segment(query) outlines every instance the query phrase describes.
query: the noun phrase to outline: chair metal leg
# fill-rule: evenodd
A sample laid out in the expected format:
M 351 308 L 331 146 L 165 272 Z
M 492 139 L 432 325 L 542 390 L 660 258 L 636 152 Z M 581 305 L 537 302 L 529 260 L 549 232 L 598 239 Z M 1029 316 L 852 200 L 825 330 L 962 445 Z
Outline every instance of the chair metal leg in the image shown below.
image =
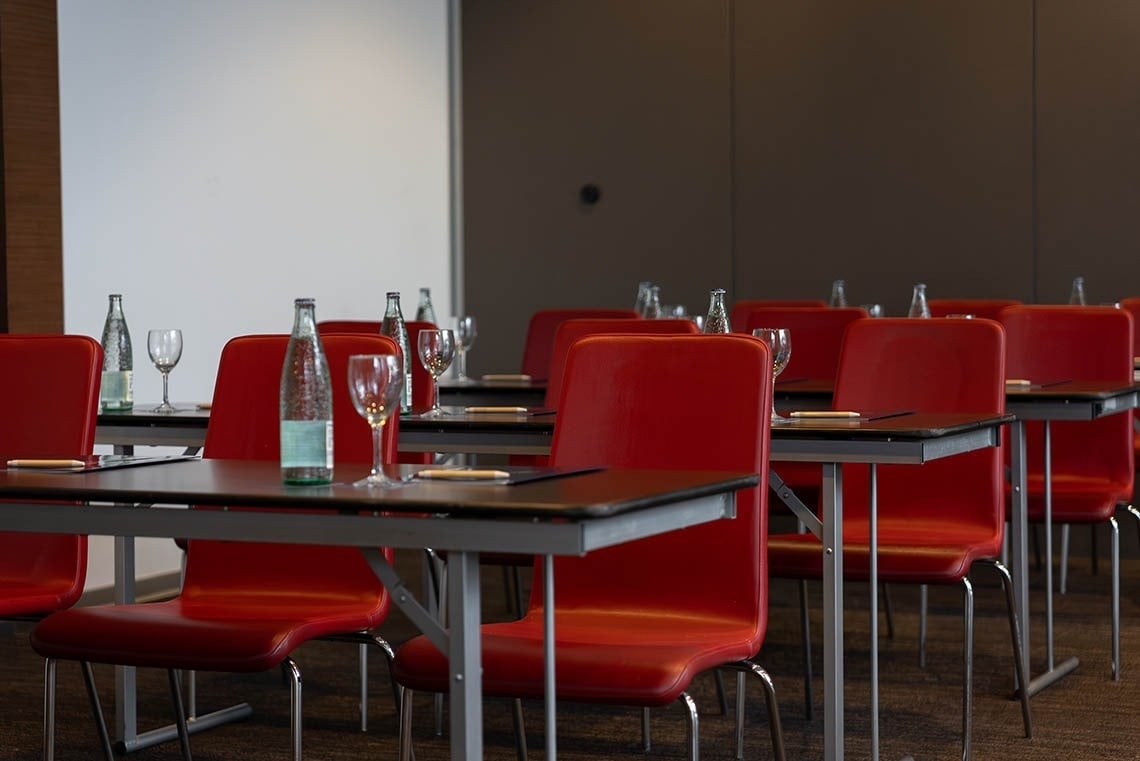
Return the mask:
M 398 740 L 399 757 L 400 761 L 412 761 L 412 741 L 411 734 L 413 693 L 411 689 L 405 688 L 403 692 L 403 700 L 400 709 Z
M 800 610 L 801 614 L 801 634 L 804 680 L 804 702 L 805 718 L 809 721 L 813 720 L 813 699 L 810 624 L 807 596 L 807 580 L 800 580 L 799 585 Z
M 1015 667 L 1016 691 L 1020 700 L 1023 718 L 1023 725 L 1026 738 L 1032 738 L 1032 720 L 1029 700 L 1030 696 L 1029 691 L 1022 686 L 1029 684 L 1029 676 L 1023 671 L 1022 648 L 1022 641 L 1015 606 L 1012 579 L 1007 567 L 999 561 L 993 560 L 980 560 L 976 563 L 988 565 L 998 574 L 1005 598 Z
M 288 656 L 281 664 L 284 673 L 290 684 L 290 708 L 291 718 L 290 722 L 292 755 L 293 761 L 301 761 L 302 755 L 302 688 L 301 675 L 298 665 Z
M 926 666 L 926 648 L 925 650 L 927 627 L 928 597 L 928 585 L 922 584 L 920 588 L 919 615 L 918 646 L 918 660 L 919 668 L 924 670 Z
M 1112 677 L 1114 681 L 1119 680 L 1120 676 L 1120 579 L 1119 556 L 1119 528 L 1115 516 L 1109 518 L 1109 522 L 1111 534 L 1111 551 L 1112 598 L 1111 602 L 1112 608 L 1111 614 L 1112 620 L 1112 661 L 1111 665 Z
M 365 643 L 361 643 L 358 647 L 359 663 L 359 673 L 360 677 L 359 682 L 360 693 L 359 700 L 360 724 L 360 732 L 367 732 L 368 702 L 368 648 Z
M 192 761 L 189 740 L 189 733 L 187 728 L 185 708 L 182 697 L 182 690 L 177 670 L 169 669 L 167 671 L 177 734 L 182 755 L 185 761 Z
M 889 590 L 889 586 L 885 582 L 881 584 L 881 595 L 882 599 L 888 638 L 893 640 L 895 636 L 895 631 L 893 621 L 893 607 Z
M 1099 570 L 1098 547 L 1098 536 L 1095 524 L 1090 524 L 1090 562 L 1092 575 L 1098 575 Z
M 649 707 L 643 707 L 641 713 L 642 751 L 649 754 L 651 748 L 651 731 L 650 720 L 651 716 Z
M 968 578 L 963 578 L 964 598 L 963 634 L 964 638 L 963 649 L 963 714 L 962 761 L 971 761 L 972 702 L 972 672 L 974 621 L 974 601 L 972 584 Z
M 750 673 L 758 677 L 765 692 L 766 705 L 773 748 L 773 754 L 776 761 L 785 761 L 785 752 L 782 728 L 775 688 L 770 676 L 763 667 L 752 661 L 743 661 L 723 666 L 745 674 Z M 737 710 L 738 736 L 741 736 L 743 724 L 743 711 L 739 706 Z M 738 743 L 736 758 L 743 758 L 743 744 L 741 739 Z M 743 704 L 742 700 L 738 703 Z
M 1067 590 L 1068 561 L 1070 545 L 1070 538 L 1071 528 L 1070 524 L 1063 524 L 1061 527 L 1061 541 L 1060 556 L 1059 579 L 1059 594 L 1066 594 Z
M 54 761 L 55 699 L 56 673 L 56 663 L 54 659 L 46 658 L 44 666 L 44 692 L 43 757 L 44 761 Z
M 527 761 L 528 757 L 528 751 L 524 720 L 522 701 L 517 698 L 511 700 L 512 721 L 516 743 L 516 749 L 517 761 Z
M 736 694 L 735 737 L 736 757 L 737 761 L 743 761 L 744 755 L 744 734 L 745 712 L 745 673 L 742 671 L 737 673 L 736 684 Z
M 699 723 L 697 707 L 691 696 L 686 693 L 682 693 L 679 697 L 679 699 L 687 710 L 689 719 L 687 737 L 689 745 L 689 752 L 688 756 L 691 761 L 699 761 Z
M 107 727 L 94 681 L 93 671 L 90 663 L 85 661 L 80 663 L 89 700 L 94 716 L 101 744 L 106 761 L 114 761 L 114 755 Z
M 720 715 L 727 715 L 729 711 L 727 696 L 722 674 L 719 670 L 715 670 L 713 674 L 718 700 Z

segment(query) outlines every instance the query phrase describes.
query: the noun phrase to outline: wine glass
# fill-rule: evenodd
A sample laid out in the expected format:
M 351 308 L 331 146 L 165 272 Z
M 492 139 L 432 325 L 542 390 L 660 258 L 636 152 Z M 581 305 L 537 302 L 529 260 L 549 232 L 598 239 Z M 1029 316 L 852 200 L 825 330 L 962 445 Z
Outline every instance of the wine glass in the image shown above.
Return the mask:
M 467 352 L 471 349 L 477 336 L 476 319 L 472 316 L 468 315 L 456 319 L 455 337 L 457 344 L 458 359 L 456 380 L 463 382 L 468 381 L 466 357 Z
M 147 340 L 147 345 L 149 357 L 162 376 L 163 390 L 163 399 L 162 404 L 152 410 L 156 413 L 167 414 L 175 412 L 175 408 L 170 404 L 168 396 L 168 376 L 170 372 L 177 364 L 182 354 L 183 342 L 181 330 L 177 329 L 157 329 L 148 331 Z
M 442 415 L 439 398 L 438 379 L 449 367 L 456 353 L 455 333 L 451 330 L 421 330 L 418 335 L 417 344 L 418 354 L 422 364 L 432 377 L 434 386 L 434 397 L 433 404 L 430 410 L 424 413 L 424 417 L 436 417 Z
M 351 355 L 348 360 L 348 373 L 349 395 L 356 410 L 367 422 L 372 429 L 373 441 L 373 463 L 370 475 L 352 484 L 358 487 L 387 487 L 399 485 L 400 481 L 388 477 L 383 471 L 381 445 L 383 428 L 393 410 L 398 406 L 404 383 L 400 360 L 395 354 L 380 355 Z
M 786 367 L 790 359 L 791 353 L 790 331 L 785 328 L 757 328 L 752 331 L 752 334 L 767 343 L 770 349 L 773 363 L 773 382 Z M 772 424 L 780 424 L 786 422 L 786 418 L 777 415 L 773 401 L 771 417 Z

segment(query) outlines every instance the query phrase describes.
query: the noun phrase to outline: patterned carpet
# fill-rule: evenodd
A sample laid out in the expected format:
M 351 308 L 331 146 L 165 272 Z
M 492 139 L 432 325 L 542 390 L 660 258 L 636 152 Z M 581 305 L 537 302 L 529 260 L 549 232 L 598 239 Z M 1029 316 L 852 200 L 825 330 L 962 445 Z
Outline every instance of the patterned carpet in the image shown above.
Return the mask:
M 1033 698 L 1035 737 L 1023 738 L 1018 704 L 1011 700 L 1012 661 L 1001 591 L 989 573 L 979 573 L 976 585 L 974 760 L 997 761 L 1071 759 L 1140 759 L 1140 725 L 1134 716 L 1140 704 L 1140 556 L 1135 525 L 1122 521 L 1122 679 L 1113 683 L 1109 671 L 1109 574 L 1103 558 L 1098 576 L 1091 573 L 1087 529 L 1075 531 L 1068 593 L 1055 599 L 1057 661 L 1076 655 L 1082 660 L 1078 671 Z M 931 589 L 926 669 L 917 663 L 917 589 L 891 587 L 896 633 L 892 640 L 880 626 L 882 759 L 957 759 L 961 721 L 961 594 L 957 588 Z M 396 758 L 396 721 L 385 662 L 374 656 L 370 664 L 370 727 L 365 734 L 357 726 L 356 648 L 343 643 L 312 643 L 295 653 L 304 675 L 304 747 L 307 760 Z M 192 736 L 195 757 L 204 761 L 289 759 L 289 694 L 278 672 L 257 675 L 201 674 L 197 683 L 200 711 L 246 700 L 254 707 L 250 719 Z M 814 611 L 817 718 L 804 720 L 797 596 L 792 582 L 772 583 L 769 633 L 759 660 L 775 679 L 789 759 L 821 758 L 822 732 L 818 609 Z M 29 761 L 41 758 L 42 662 L 27 646 L 28 625 L 18 624 L 0 636 L 0 679 L 4 719 L 0 729 L 0 760 Z M 563 759 L 643 759 L 639 710 L 560 704 L 557 751 Z M 849 584 L 847 603 L 847 758 L 870 758 L 866 590 Z M 62 663 L 59 676 L 57 759 L 101 758 L 78 667 Z M 704 759 L 733 759 L 733 719 L 719 714 L 713 679 L 703 676 L 691 688 L 700 710 L 701 753 Z M 685 759 L 685 721 L 680 707 L 653 711 L 651 758 Z M 489 700 L 485 708 L 485 757 L 512 760 L 516 754 L 507 703 Z M 164 674 L 140 673 L 140 726 L 146 728 L 169 722 L 170 707 Z M 750 683 L 747 695 L 746 758 L 772 758 L 762 693 L 756 683 Z M 419 761 L 449 758 L 446 738 L 433 735 L 430 695 L 416 695 L 415 754 Z M 1035 674 L 1044 668 L 1043 574 L 1036 570 L 1031 577 L 1034 618 L 1032 661 Z M 503 590 L 498 570 L 484 570 L 484 602 L 487 617 L 504 616 Z M 542 706 L 529 703 L 525 709 L 531 758 L 543 758 Z M 140 761 L 180 758 L 176 742 L 130 754 Z M 411 635 L 410 625 L 397 613 L 382 629 L 397 644 Z M 100 666 L 95 672 L 108 712 L 113 705 L 110 670 Z M 400 554 L 397 563 L 416 576 L 418 558 Z

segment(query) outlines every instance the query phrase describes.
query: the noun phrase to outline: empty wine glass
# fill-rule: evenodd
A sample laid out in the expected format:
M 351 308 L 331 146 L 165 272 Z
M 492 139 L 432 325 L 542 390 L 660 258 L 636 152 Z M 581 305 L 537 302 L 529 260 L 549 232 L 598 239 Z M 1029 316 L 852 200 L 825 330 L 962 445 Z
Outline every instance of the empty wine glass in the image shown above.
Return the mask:
M 372 429 L 373 443 L 373 464 L 369 475 L 353 484 L 358 487 L 387 487 L 399 485 L 400 481 L 388 477 L 383 471 L 381 440 L 384 425 L 399 403 L 404 384 L 400 359 L 395 355 L 351 355 L 348 360 L 347 377 L 350 397 L 356 410 L 366 421 Z
M 174 413 L 177 409 L 170 404 L 168 394 L 168 376 L 170 372 L 177 364 L 180 359 L 183 348 L 183 342 L 181 330 L 177 329 L 157 329 L 148 331 L 147 344 L 149 357 L 162 376 L 163 390 L 162 404 L 154 408 L 152 412 L 165 414 Z
M 477 336 L 477 330 L 476 319 L 472 316 L 468 315 L 456 319 L 455 336 L 458 354 L 457 373 L 456 380 L 465 381 L 469 380 L 467 373 L 466 355 L 473 345 Z
M 773 364 L 773 382 L 786 367 L 790 359 L 791 352 L 790 331 L 785 328 L 757 328 L 752 331 L 752 334 L 767 343 L 771 353 Z M 777 415 L 773 401 L 771 416 L 772 425 L 787 422 L 786 418 Z
M 439 399 L 438 379 L 449 367 L 455 355 L 456 349 L 455 333 L 451 330 L 421 330 L 418 335 L 417 346 L 419 358 L 425 368 L 433 378 L 434 390 L 434 398 L 432 408 L 423 415 L 430 418 L 442 415 Z

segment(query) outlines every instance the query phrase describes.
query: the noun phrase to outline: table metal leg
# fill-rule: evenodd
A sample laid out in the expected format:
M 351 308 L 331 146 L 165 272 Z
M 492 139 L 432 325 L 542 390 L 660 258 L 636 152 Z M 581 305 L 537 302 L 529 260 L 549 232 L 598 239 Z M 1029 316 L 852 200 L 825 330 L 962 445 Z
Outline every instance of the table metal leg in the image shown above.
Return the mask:
M 879 709 L 878 614 L 877 542 L 877 466 L 872 463 L 869 467 L 869 582 L 870 606 L 870 669 L 871 691 L 871 739 L 872 761 L 879 761 Z
M 1021 638 L 1022 674 L 1031 674 L 1029 664 L 1029 634 L 1027 514 L 1027 469 L 1025 456 L 1026 444 L 1025 426 L 1023 421 L 1015 419 L 1010 428 L 1011 499 L 1010 558 L 1013 571 L 1013 591 L 1015 603 L 1015 614 L 1018 621 Z M 1019 691 L 1026 686 L 1018 684 Z
M 555 761 L 556 757 L 556 691 L 555 660 L 554 577 L 553 556 L 546 554 L 543 558 L 544 584 L 544 685 L 546 732 L 546 758 Z
M 823 560 L 823 596 L 824 718 L 824 761 L 840 761 L 844 758 L 843 653 L 843 559 L 842 536 L 842 469 L 838 463 L 823 463 L 822 493 L 823 523 L 821 533 Z
M 1043 471 L 1045 543 L 1045 576 L 1046 612 L 1045 619 L 1047 663 L 1047 670 L 1042 674 L 1030 680 L 1029 689 L 1030 696 L 1053 684 L 1079 667 L 1079 659 L 1072 657 L 1057 666 L 1054 655 L 1052 541 L 1052 499 L 1051 476 L 1051 429 L 1049 420 L 1044 420 L 1043 427 L 1044 466 Z
M 482 731 L 483 725 L 481 683 L 480 614 L 480 586 L 478 552 L 449 551 L 448 560 L 448 587 L 449 655 L 451 675 L 450 706 L 451 758 L 455 761 L 479 761 L 482 757 L 483 742 Z
M 124 666 L 115 666 L 115 735 L 125 746 L 130 747 L 134 744 L 137 734 L 136 673 L 134 667 Z M 114 537 L 114 604 L 126 604 L 135 602 L 135 543 L 133 537 Z

